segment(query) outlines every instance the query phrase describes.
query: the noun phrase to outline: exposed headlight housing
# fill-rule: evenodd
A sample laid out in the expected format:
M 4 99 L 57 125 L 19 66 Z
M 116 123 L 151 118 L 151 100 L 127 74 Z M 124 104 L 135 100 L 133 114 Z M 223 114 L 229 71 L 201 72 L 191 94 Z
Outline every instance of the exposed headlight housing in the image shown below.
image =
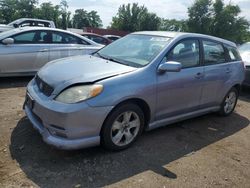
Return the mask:
M 95 84 L 93 85 L 87 85 L 73 86 L 61 92 L 55 99 L 57 101 L 70 104 L 80 102 L 90 98 L 94 97 L 98 95 L 102 92 L 103 88 L 103 86 L 99 84 Z

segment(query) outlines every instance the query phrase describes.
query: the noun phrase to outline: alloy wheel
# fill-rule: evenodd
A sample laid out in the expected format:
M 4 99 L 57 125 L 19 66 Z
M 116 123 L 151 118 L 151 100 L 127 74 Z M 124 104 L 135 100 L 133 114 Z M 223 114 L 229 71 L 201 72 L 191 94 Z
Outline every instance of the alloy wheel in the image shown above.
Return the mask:
M 127 111 L 122 113 L 115 119 L 115 120 L 112 126 L 111 131 L 111 138 L 113 143 L 118 146 L 124 146 L 130 144 L 136 137 L 139 131 L 140 127 L 140 119 L 136 112 L 131 111 Z

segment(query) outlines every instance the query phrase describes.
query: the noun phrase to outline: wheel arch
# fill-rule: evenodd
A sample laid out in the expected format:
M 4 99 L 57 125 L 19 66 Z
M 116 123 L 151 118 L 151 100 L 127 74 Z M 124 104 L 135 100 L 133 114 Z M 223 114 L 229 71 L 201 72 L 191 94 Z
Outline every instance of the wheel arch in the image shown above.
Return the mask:
M 127 99 L 122 101 L 115 105 L 113 109 L 109 112 L 102 125 L 102 127 L 100 133 L 101 134 L 103 127 L 103 126 L 107 120 L 110 114 L 120 106 L 128 103 L 136 104 L 139 108 L 140 107 L 143 112 L 145 120 L 144 129 L 147 127 L 150 121 L 151 117 L 151 110 L 148 104 L 145 100 L 138 98 L 129 98 L 131 99 Z
M 241 90 L 241 84 L 236 84 L 231 88 L 236 88 L 238 92 L 238 94 L 239 94 Z

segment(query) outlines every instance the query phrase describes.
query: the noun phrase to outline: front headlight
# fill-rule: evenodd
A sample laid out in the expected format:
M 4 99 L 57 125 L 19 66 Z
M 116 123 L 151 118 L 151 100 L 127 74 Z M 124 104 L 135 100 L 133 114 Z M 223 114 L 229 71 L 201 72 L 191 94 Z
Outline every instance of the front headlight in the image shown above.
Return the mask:
M 72 103 L 76 103 L 90 98 L 94 97 L 98 95 L 102 92 L 103 88 L 103 86 L 99 84 L 94 84 L 96 85 L 89 85 L 73 86 L 61 92 L 55 99 L 55 100 L 63 103 L 67 103 L 71 104 Z

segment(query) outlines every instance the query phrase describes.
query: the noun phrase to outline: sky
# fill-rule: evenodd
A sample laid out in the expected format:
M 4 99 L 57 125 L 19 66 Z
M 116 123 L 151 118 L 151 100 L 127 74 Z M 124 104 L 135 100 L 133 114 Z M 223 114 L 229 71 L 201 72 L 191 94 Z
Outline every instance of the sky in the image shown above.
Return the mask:
M 130 3 L 138 3 L 139 5 L 143 5 L 147 7 L 149 11 L 155 13 L 160 17 L 170 19 L 186 19 L 188 16 L 187 12 L 187 8 L 193 4 L 194 0 L 68 0 L 69 9 L 73 14 L 75 9 L 84 9 L 88 11 L 94 10 L 97 11 L 101 18 L 103 23 L 103 27 L 109 26 L 112 20 L 112 17 L 116 15 L 117 12 L 120 5 Z M 250 0 L 223 0 L 226 4 L 231 2 L 231 4 L 236 4 L 240 6 L 242 12 L 240 16 L 243 16 L 250 21 Z M 39 0 L 40 3 L 47 2 L 51 2 L 54 4 L 59 4 L 61 0 Z

